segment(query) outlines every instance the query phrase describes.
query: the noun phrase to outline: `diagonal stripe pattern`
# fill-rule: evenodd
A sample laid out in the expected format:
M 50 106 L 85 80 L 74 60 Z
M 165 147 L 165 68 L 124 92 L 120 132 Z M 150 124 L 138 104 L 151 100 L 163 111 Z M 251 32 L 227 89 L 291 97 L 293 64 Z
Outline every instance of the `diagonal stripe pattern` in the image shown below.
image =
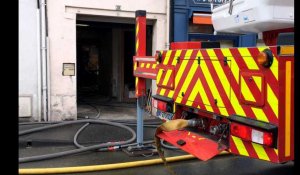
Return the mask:
M 273 64 L 269 69 L 262 68 L 255 59 L 256 55 L 265 49 L 270 49 L 275 53 L 274 48 L 266 47 L 258 47 L 256 48 L 241 48 L 201 49 L 173 50 L 161 51 L 162 55 L 162 61 L 160 64 L 175 67 L 174 72 L 165 71 L 167 72 L 158 71 L 157 78 L 158 84 L 165 85 L 157 87 L 157 94 L 174 99 L 175 103 L 215 113 L 226 117 L 234 114 L 278 125 L 279 111 L 279 85 L 278 80 L 279 72 L 277 54 L 273 54 L 274 59 Z M 273 148 L 266 148 L 258 144 L 252 143 L 248 143 L 236 137 L 231 136 L 230 141 L 231 146 L 230 150 L 234 153 L 274 162 L 278 162 L 278 150 Z M 245 74 L 251 78 L 252 83 L 246 78 L 241 76 L 241 72 L 246 72 Z M 251 101 L 251 105 L 243 103 L 242 98 Z M 263 106 L 257 103 L 261 100 L 263 101 Z M 263 76 L 256 76 L 263 71 Z M 174 89 L 168 88 L 171 84 Z M 174 80 L 170 77 L 175 76 Z

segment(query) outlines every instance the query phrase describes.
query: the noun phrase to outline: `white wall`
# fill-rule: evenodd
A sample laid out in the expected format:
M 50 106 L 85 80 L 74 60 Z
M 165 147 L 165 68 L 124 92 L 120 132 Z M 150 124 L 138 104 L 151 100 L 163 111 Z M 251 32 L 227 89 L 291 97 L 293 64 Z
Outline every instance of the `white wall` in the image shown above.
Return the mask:
M 47 0 L 48 16 L 48 33 L 50 44 L 49 48 L 50 60 L 50 71 L 51 83 L 50 91 L 51 99 L 50 116 L 49 118 L 51 121 L 68 119 L 76 119 L 77 115 L 76 90 L 76 76 L 70 77 L 62 76 L 62 64 L 65 62 L 76 63 L 76 14 L 85 15 L 106 16 L 109 21 L 109 17 L 128 18 L 134 19 L 136 10 L 147 10 L 147 19 L 156 20 L 153 31 L 153 53 L 158 49 L 166 49 L 165 46 L 169 36 L 168 32 L 167 3 L 168 0 L 142 0 L 144 1 L 136 0 L 74 0 Z M 116 10 L 116 5 L 121 5 L 121 11 Z
M 40 95 L 41 97 L 40 88 L 40 78 L 38 74 L 40 70 L 39 53 L 39 39 L 38 22 L 37 0 L 19 0 L 19 117 L 33 117 L 33 119 L 38 120 L 40 119 L 41 104 Z

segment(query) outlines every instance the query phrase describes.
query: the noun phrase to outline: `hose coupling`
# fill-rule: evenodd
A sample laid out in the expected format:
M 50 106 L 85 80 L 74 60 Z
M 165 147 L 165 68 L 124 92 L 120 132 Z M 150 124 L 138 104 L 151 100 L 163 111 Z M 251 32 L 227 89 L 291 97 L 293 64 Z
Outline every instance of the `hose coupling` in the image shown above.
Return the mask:
M 203 124 L 203 119 L 191 119 L 189 120 L 188 121 L 188 127 L 203 127 L 204 123 Z

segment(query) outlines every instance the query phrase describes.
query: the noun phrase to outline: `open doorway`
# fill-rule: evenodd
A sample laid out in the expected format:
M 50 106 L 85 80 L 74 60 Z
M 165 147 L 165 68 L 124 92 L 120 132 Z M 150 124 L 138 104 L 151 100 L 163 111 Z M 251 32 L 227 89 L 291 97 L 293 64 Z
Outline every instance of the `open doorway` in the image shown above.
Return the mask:
M 111 84 L 109 79 L 111 76 L 111 71 L 112 63 L 111 59 L 104 59 L 111 57 L 112 49 L 110 46 L 112 41 L 111 42 L 112 31 L 108 28 L 101 28 L 94 24 L 90 23 L 80 24 L 80 22 L 77 26 L 77 96 L 78 98 L 96 95 L 105 97 L 106 96 L 110 96 L 111 92 Z
M 93 106 L 94 109 L 88 110 L 84 110 L 83 115 L 92 116 L 88 111 L 92 113 L 99 112 L 99 104 L 103 115 L 105 107 L 110 110 L 110 114 L 106 113 L 107 117 L 112 116 L 113 112 L 118 111 L 122 107 L 127 107 L 132 108 L 131 115 L 136 115 L 135 109 L 136 105 L 136 98 L 134 97 L 135 83 L 135 78 L 133 75 L 133 57 L 135 53 L 135 24 L 125 23 L 95 22 L 96 21 L 77 20 L 77 91 L 78 117 L 86 117 L 81 115 L 81 111 L 80 106 L 85 105 Z M 152 24 L 147 27 L 147 55 L 152 55 Z M 130 112 L 130 110 L 120 110 L 126 112 Z M 148 83 L 148 88 L 151 88 L 151 84 Z M 118 109 L 112 109 L 112 107 L 118 107 Z

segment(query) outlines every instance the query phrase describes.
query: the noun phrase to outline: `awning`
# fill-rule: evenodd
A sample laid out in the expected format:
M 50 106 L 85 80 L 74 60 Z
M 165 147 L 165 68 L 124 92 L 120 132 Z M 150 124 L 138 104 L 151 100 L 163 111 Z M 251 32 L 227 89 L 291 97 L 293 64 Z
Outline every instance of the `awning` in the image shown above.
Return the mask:
M 193 13 L 193 23 L 196 24 L 212 24 L 211 15 L 212 14 L 197 13 Z

